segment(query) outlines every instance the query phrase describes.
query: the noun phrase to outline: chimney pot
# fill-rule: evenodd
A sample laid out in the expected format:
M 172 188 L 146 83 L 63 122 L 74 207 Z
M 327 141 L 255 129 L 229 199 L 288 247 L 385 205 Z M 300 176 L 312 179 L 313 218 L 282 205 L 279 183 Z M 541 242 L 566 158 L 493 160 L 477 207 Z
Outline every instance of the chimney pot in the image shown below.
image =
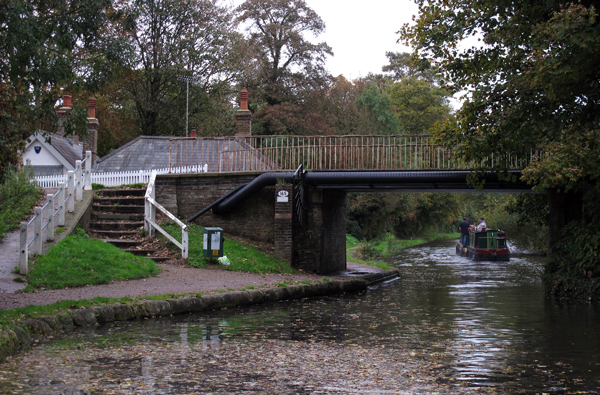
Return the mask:
M 240 94 L 241 103 L 240 105 L 240 109 L 243 110 L 248 110 L 248 91 L 246 90 L 242 90 Z
M 93 97 L 90 97 L 88 101 L 88 118 L 95 118 L 95 114 L 97 99 Z
M 70 108 L 71 108 L 71 96 L 69 95 L 63 95 L 63 106 L 61 107 Z

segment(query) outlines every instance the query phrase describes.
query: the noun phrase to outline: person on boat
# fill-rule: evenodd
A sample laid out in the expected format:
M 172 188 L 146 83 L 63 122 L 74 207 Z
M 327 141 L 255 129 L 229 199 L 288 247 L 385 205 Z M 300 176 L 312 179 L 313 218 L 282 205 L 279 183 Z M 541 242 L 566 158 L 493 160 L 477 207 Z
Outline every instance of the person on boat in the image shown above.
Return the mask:
M 470 225 L 466 217 L 464 217 L 462 222 L 459 224 L 459 228 L 461 233 L 461 243 L 463 247 L 466 247 L 468 243 L 469 231 Z
M 478 226 L 478 229 L 483 230 L 485 230 L 487 228 L 487 224 L 482 216 L 481 218 L 480 216 L 480 221 L 481 221 Z

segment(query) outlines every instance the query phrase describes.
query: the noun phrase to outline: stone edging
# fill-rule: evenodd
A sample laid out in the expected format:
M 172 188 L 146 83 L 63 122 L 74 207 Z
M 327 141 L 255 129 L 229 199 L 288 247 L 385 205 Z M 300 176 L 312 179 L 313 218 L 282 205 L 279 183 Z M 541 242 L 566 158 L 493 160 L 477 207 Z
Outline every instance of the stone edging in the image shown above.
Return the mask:
M 365 290 L 369 285 L 399 276 L 398 271 L 394 269 L 381 273 L 376 273 L 347 280 L 335 280 L 310 284 L 297 284 L 266 289 L 254 289 L 203 295 L 199 297 L 188 297 L 159 300 L 145 300 L 128 303 L 120 303 L 96 306 L 90 308 L 76 309 L 36 318 L 25 319 L 19 325 L 0 331 L 0 362 L 6 357 L 15 353 L 32 342 L 35 338 L 61 331 L 70 332 L 76 327 L 103 325 L 112 322 L 198 312 L 285 300 L 322 296 L 347 292 L 357 292 Z

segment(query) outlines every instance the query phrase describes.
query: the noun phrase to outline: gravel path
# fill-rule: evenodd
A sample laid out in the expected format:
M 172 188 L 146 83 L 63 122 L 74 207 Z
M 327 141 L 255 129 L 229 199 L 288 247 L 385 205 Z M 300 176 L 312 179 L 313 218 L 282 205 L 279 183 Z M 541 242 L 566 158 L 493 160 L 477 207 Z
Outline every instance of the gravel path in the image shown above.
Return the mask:
M 31 305 L 43 305 L 65 300 L 90 299 L 96 297 L 107 297 L 111 298 L 128 297 L 137 297 L 153 295 L 176 294 L 205 292 L 217 290 L 240 289 L 249 286 L 256 286 L 271 285 L 286 281 L 316 280 L 322 278 L 322 276 L 310 274 L 255 274 L 227 271 L 218 267 L 213 268 L 201 269 L 167 265 L 160 265 L 163 269 L 157 276 L 143 279 L 118 282 L 102 285 L 56 290 L 47 290 L 28 293 L 9 293 L 4 290 L 0 291 L 0 309 L 11 309 Z

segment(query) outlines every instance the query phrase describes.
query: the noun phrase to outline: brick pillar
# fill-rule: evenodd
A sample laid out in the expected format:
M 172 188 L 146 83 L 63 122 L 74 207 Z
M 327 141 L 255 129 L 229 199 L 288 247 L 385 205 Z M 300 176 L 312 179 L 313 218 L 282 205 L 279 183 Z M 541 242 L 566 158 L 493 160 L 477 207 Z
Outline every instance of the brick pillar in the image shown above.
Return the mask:
M 87 120 L 88 124 L 88 135 L 83 142 L 83 156 L 87 150 L 92 152 L 92 165 L 94 165 L 97 159 L 97 139 L 98 135 L 99 123 L 95 113 L 96 107 L 96 98 L 91 97 L 88 101 L 88 116 Z
M 248 94 L 247 90 L 242 90 L 240 94 L 240 109 L 236 112 L 235 116 L 236 120 L 236 136 L 250 136 L 251 134 L 252 115 L 248 108 Z
M 583 197 L 582 193 L 562 193 L 558 192 L 554 189 L 550 189 L 548 194 L 549 202 L 549 221 L 548 250 L 548 256 L 551 256 L 551 249 L 554 244 L 560 240 L 561 233 L 563 229 L 570 221 L 583 219 Z
M 310 190 L 307 210 L 306 227 L 302 228 L 295 220 L 293 224 L 294 229 L 293 238 L 294 242 L 293 261 L 294 268 L 321 274 L 329 274 L 345 270 L 347 266 L 346 259 L 346 225 L 345 227 L 347 194 L 342 191 Z
M 292 265 L 293 243 L 293 186 L 290 184 L 278 184 L 275 188 L 275 207 L 274 230 L 274 252 L 276 256 Z
M 323 222 L 322 236 L 323 244 L 321 266 L 318 273 L 323 274 L 333 273 L 346 270 L 347 266 L 346 257 L 346 215 L 347 193 L 342 191 L 334 191 L 325 190 L 323 193 L 322 214 Z

